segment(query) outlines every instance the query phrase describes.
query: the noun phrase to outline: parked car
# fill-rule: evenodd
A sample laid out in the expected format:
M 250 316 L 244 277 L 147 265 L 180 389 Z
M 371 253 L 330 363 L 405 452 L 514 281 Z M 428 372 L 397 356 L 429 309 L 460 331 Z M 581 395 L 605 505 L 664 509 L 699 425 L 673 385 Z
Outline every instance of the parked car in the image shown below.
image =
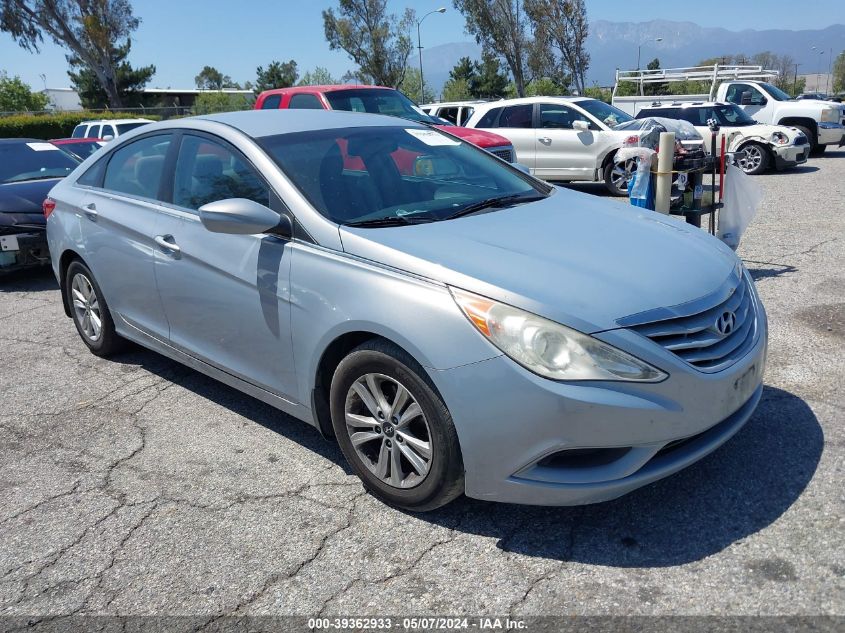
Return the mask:
M 90 156 L 101 147 L 105 145 L 107 141 L 102 139 L 90 138 L 64 138 L 62 139 L 51 139 L 49 142 L 56 146 L 61 150 L 79 160 L 82 161 Z
M 793 167 L 806 162 L 810 151 L 809 140 L 803 132 L 794 127 L 759 124 L 735 104 L 714 102 L 696 103 L 668 102 L 664 103 L 658 101 L 640 110 L 635 118 L 662 117 L 684 120 L 692 124 L 707 141 L 713 136 L 708 125 L 708 120 L 715 120 L 720 127 L 718 135 L 726 135 L 726 151 L 740 153 L 737 164 L 745 173 L 753 175 L 763 173 L 770 167 L 778 169 Z M 709 152 L 711 148 L 709 142 L 704 142 L 704 148 Z
M 498 134 L 470 130 L 450 124 L 448 121 L 428 115 L 402 93 L 394 89 L 379 86 L 353 85 L 327 85 L 323 86 L 300 86 L 282 89 L 269 90 L 261 93 L 255 102 L 254 109 L 316 109 L 339 110 L 391 115 L 410 120 L 429 124 L 480 147 L 509 162 L 514 161 L 514 149 L 508 139 Z
M 152 120 L 140 118 L 134 119 L 115 119 L 95 120 L 83 122 L 77 125 L 72 132 L 72 138 L 87 138 L 100 139 L 108 141 L 134 129 L 153 122 Z
M 487 100 L 472 100 L 468 101 L 444 102 L 420 105 L 420 108 L 429 115 L 439 117 L 448 121 L 454 125 L 463 126 L 473 113 L 474 109 L 477 104 L 487 103 Z
M 584 97 L 530 97 L 479 104 L 467 123 L 467 127 L 500 133 L 513 143 L 519 163 L 527 166 L 533 175 L 554 182 L 583 181 L 604 183 L 609 192 L 615 195 L 626 195 L 631 173 L 624 163 L 615 159 L 616 153 L 624 144 L 632 145 L 640 131 L 623 131 L 615 129 L 616 125 L 633 120 L 631 116 L 604 102 Z M 702 139 L 685 139 L 680 142 L 686 152 L 703 153 Z
M 427 510 L 444 504 L 463 492 L 479 499 L 535 504 L 570 505 L 608 500 L 682 469 L 724 444 L 749 419 L 761 396 L 767 343 L 766 314 L 749 273 L 731 250 L 706 232 L 643 209 L 621 212 L 618 203 L 548 185 L 468 143 L 419 123 L 390 117 L 317 111 L 275 112 L 244 111 L 159 122 L 113 142 L 51 191 L 55 205 L 47 220 L 51 258 L 69 316 L 92 353 L 107 357 L 128 338 L 256 397 L 336 438 L 352 469 L 375 496 L 406 509 Z M 364 168 L 355 172 L 344 168 L 343 152 L 360 158 Z M 396 161 L 400 151 L 417 155 L 410 174 Z
M 811 99 L 795 100 L 782 90 L 762 79 L 775 79 L 779 72 L 765 70 L 758 66 L 715 66 L 629 71 L 617 71 L 612 104 L 632 115 L 653 102 L 656 97 L 641 94 L 634 96 L 619 96 L 618 89 L 621 82 L 637 83 L 642 94 L 644 86 L 658 84 L 670 93 L 673 85 L 679 82 L 683 87 L 678 90 L 687 91 L 689 83 L 711 82 L 709 94 L 695 95 L 671 96 L 673 100 L 692 102 L 709 102 L 734 103 L 759 123 L 794 127 L 800 129 L 810 142 L 810 155 L 818 155 L 824 152 L 827 146 L 845 146 L 845 105 Z
M 49 258 L 45 230 L 45 218 L 42 205 L 48 193 L 57 181 L 73 171 L 80 161 L 66 154 L 50 143 L 35 139 L 16 139 L 0 139 L 0 275 L 14 271 L 49 264 Z

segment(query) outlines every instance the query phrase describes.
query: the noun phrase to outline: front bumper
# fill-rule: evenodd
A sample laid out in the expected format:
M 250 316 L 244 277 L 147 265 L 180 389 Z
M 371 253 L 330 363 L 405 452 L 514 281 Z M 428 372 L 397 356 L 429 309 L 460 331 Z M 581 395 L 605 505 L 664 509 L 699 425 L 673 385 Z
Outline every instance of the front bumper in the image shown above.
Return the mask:
M 764 309 L 757 303 L 759 334 L 750 350 L 729 368 L 713 373 L 700 372 L 649 340 L 629 330 L 613 330 L 595 336 L 632 352 L 670 374 L 662 383 L 582 382 L 555 382 L 538 377 L 504 356 L 449 370 L 434 372 L 432 376 L 452 415 L 458 433 L 465 466 L 466 494 L 471 497 L 502 502 L 543 505 L 580 505 L 610 500 L 683 469 L 718 448 L 738 431 L 751 416 L 761 396 L 767 348 L 767 327 Z M 558 456 L 577 456 L 560 462 Z
M 818 125 L 818 145 L 835 145 L 840 146 L 845 145 L 845 126 L 835 123 L 820 122 Z
M 808 143 L 804 145 L 776 146 L 773 148 L 775 159 L 775 165 L 777 169 L 781 169 L 795 166 L 806 162 L 808 158 L 810 147 Z
M 20 270 L 42 266 L 49 264 L 50 260 L 45 231 L 33 230 L 19 233 L 5 232 L 0 235 L 0 275 Z

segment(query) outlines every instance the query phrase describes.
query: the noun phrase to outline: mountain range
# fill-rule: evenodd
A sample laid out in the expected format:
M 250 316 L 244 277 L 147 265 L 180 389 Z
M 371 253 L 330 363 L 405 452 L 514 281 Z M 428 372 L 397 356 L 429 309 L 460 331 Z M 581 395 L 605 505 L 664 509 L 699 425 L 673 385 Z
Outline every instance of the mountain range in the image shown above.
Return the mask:
M 695 65 L 703 59 L 724 55 L 743 53 L 750 56 L 758 52 L 769 51 L 778 55 L 790 55 L 799 65 L 798 74 L 828 72 L 832 48 L 834 57 L 845 48 L 845 24 L 835 24 L 823 29 L 809 30 L 752 30 L 732 31 L 725 28 L 703 27 L 694 23 L 660 20 L 638 23 L 601 21 L 591 22 L 587 45 L 591 60 L 586 83 L 607 86 L 613 84 L 615 68 L 630 69 L 636 68 L 638 44 L 642 44 L 641 55 L 641 68 L 657 56 L 663 68 Z M 434 46 L 423 50 L 423 68 L 426 81 L 438 92 L 449 76 L 449 72 L 461 56 L 480 59 L 481 47 L 472 41 L 463 41 Z

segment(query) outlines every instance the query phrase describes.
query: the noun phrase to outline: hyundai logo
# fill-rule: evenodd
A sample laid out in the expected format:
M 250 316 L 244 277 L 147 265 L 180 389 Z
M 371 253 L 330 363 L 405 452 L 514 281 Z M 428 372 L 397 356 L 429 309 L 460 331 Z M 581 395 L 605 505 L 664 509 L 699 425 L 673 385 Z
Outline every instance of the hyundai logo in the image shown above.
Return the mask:
M 718 318 L 715 325 L 718 332 L 724 336 L 731 334 L 734 331 L 736 323 L 736 315 L 730 311 L 726 311 Z

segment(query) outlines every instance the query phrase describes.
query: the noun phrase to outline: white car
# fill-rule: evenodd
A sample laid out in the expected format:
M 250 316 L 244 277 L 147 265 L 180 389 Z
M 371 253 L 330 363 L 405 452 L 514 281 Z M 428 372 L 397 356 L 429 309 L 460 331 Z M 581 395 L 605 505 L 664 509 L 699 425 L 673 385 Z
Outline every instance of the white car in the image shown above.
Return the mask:
M 580 97 L 530 97 L 479 104 L 466 126 L 497 133 L 509 139 L 514 146 L 517 156 L 516 162 L 525 166 L 537 177 L 554 182 L 582 181 L 603 182 L 613 195 L 626 195 L 631 172 L 615 161 L 615 154 L 622 146 L 636 145 L 640 130 L 616 130 L 615 126 L 633 119 L 630 115 L 611 105 L 595 99 Z M 698 139 L 679 141 L 685 146 L 695 145 L 695 150 L 700 151 L 702 142 Z
M 802 131 L 794 127 L 758 123 L 735 104 L 718 102 L 690 103 L 673 102 L 669 103 L 654 102 L 651 106 L 644 107 L 637 113 L 637 118 L 660 117 L 684 120 L 692 124 L 705 140 L 705 149 L 709 154 L 711 133 L 707 121 L 714 120 L 720 125 L 719 134 L 726 136 L 726 151 L 741 153 L 736 163 L 745 173 L 753 175 L 762 173 L 772 166 L 778 169 L 788 168 L 806 162 L 810 152 L 809 139 Z
M 73 138 L 97 138 L 105 140 L 110 140 L 138 127 L 154 122 L 152 120 L 141 118 L 133 119 L 112 119 L 85 121 L 78 124 L 74 129 L 72 135 Z
M 443 102 L 426 104 L 420 106 L 423 111 L 430 115 L 439 117 L 452 123 L 459 126 L 464 126 L 473 113 L 477 105 L 487 103 L 487 100 L 472 100 L 468 101 Z

